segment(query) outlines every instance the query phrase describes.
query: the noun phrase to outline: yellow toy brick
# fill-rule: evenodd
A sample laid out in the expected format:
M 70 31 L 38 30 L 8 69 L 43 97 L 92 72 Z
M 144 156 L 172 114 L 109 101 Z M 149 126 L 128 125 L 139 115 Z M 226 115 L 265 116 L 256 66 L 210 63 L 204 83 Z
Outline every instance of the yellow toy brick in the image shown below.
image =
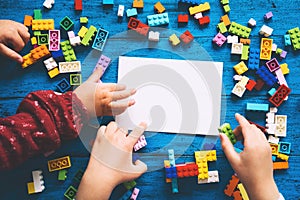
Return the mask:
M 32 37 L 31 39 L 31 43 L 32 45 L 36 45 L 37 43 L 37 38 L 36 37 Z
M 172 44 L 174 46 L 178 45 L 180 42 L 179 38 L 175 35 L 177 34 L 172 34 L 169 38 L 169 40 Z
M 158 2 L 154 5 L 154 9 L 158 12 L 156 13 L 163 13 L 165 11 L 165 7 L 160 3 L 162 2 Z
M 133 0 L 133 8 L 144 8 L 144 4 L 143 0 Z
M 33 182 L 29 182 L 28 184 L 27 182 L 27 186 L 28 194 L 32 194 L 35 193 L 34 183 Z
M 278 153 L 277 158 L 282 159 L 280 160 L 288 161 L 289 158 L 290 157 L 284 154 Z
M 265 60 L 270 60 L 271 58 L 272 51 L 272 47 L 273 39 L 266 38 L 262 38 L 261 41 L 260 55 L 260 59 Z
M 32 54 L 30 53 L 24 56 L 23 57 L 23 62 L 21 66 L 23 67 L 21 68 L 24 68 L 28 67 L 28 66 L 33 64 L 35 61 L 32 57 Z
M 241 62 L 234 66 L 233 68 L 235 69 L 236 73 L 240 75 L 249 70 L 248 69 L 248 68 L 244 62 L 245 61 L 241 61 Z
M 164 167 L 166 168 L 170 168 L 171 166 L 171 165 L 169 160 L 164 160 Z M 172 179 L 168 178 L 164 179 L 166 180 L 166 183 L 171 183 L 172 181 Z
M 278 144 L 274 144 L 270 143 L 271 151 L 272 151 L 272 155 L 276 155 L 277 156 L 278 155 L 278 151 L 279 147 Z
M 79 35 L 82 39 L 84 37 L 88 30 L 89 29 L 84 26 L 82 26 L 78 33 L 78 37 Z
M 201 4 L 197 6 L 191 7 L 189 9 L 190 15 L 193 15 L 197 13 L 204 12 L 210 10 L 210 4 L 207 2 L 203 3 L 205 4 Z
M 56 159 L 48 161 L 48 166 L 49 172 L 51 172 L 67 168 L 71 167 L 71 163 L 70 158 L 69 156 L 64 156 L 66 157 L 63 157 Z
M 284 63 L 280 65 L 280 67 L 282 71 L 282 72 L 284 75 L 289 74 L 289 70 L 288 65 L 287 63 Z
M 54 30 L 54 20 L 52 19 L 41 19 L 37 20 L 32 20 L 32 29 L 33 31 L 38 30 Z
M 195 151 L 195 159 L 197 164 L 197 161 L 203 160 L 212 161 L 216 161 L 217 159 L 216 154 L 216 150 L 212 150 L 208 151 Z
M 239 183 L 241 184 L 237 184 L 239 185 L 237 186 L 243 199 L 244 200 L 249 200 L 248 194 L 247 193 L 242 183 Z
M 197 163 L 198 167 L 198 172 L 199 172 L 198 176 L 198 180 L 204 179 L 208 178 L 208 165 L 206 159 L 204 159 Z
M 229 26 L 231 23 L 229 18 L 227 14 L 223 16 L 222 16 L 220 21 L 224 22 L 225 26 Z
M 53 78 L 59 74 L 60 74 L 59 70 L 57 67 L 53 69 L 49 71 L 48 70 L 48 74 L 50 78 Z

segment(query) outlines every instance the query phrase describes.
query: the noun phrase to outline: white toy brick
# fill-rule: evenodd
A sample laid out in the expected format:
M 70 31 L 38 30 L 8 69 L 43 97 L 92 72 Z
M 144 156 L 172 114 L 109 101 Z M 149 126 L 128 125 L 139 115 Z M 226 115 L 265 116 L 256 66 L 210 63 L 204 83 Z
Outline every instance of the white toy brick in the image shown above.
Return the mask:
M 150 31 L 149 34 L 148 39 L 149 41 L 158 42 L 159 40 L 160 33 L 158 32 Z
M 266 124 L 266 130 L 268 134 L 275 135 L 276 126 L 278 125 L 275 124 Z
M 278 109 L 275 107 L 270 107 L 270 112 L 275 113 L 277 113 Z
M 38 170 L 34 171 L 32 171 L 32 175 L 33 179 L 34 187 L 36 194 L 37 192 L 41 192 L 45 189 L 42 173 L 42 171 Z
M 118 11 L 117 16 L 119 17 L 123 17 L 124 13 L 125 7 L 124 5 L 119 5 L 118 7 Z
M 232 91 L 232 93 L 239 97 L 242 97 L 246 90 L 246 87 L 238 83 L 236 83 Z
M 67 32 L 69 39 L 71 38 L 74 38 L 75 36 L 75 35 L 74 31 L 69 31 Z
M 77 72 L 81 72 L 81 65 L 80 61 L 73 61 L 71 62 L 59 62 L 59 69 L 60 73 L 66 73 Z
M 270 27 L 265 25 L 263 25 L 260 30 L 260 32 L 259 30 L 260 35 L 265 35 L 263 36 L 268 37 L 272 35 L 273 31 L 274 30 Z
M 243 48 L 243 44 L 241 43 L 233 43 L 232 46 L 231 50 L 231 54 L 240 54 L 241 56 Z
M 240 75 L 234 75 L 233 78 L 235 81 L 239 81 L 242 80 L 242 76 Z
M 45 66 L 47 69 L 49 71 L 57 67 L 58 67 L 58 65 L 54 59 L 55 58 L 51 57 L 43 61 Z
M 234 35 L 233 36 L 229 35 L 227 37 L 227 43 L 229 44 L 238 43 L 238 36 Z
M 273 43 L 272 46 L 272 51 L 276 52 L 277 48 L 277 44 Z
M 200 12 L 201 13 L 196 13 L 194 16 L 194 18 L 198 20 L 199 19 L 203 17 L 202 13 Z
M 208 171 L 208 178 L 206 179 L 198 179 L 198 184 L 202 184 L 213 183 L 219 182 L 219 174 L 217 170 L 213 171 Z
M 51 9 L 53 4 L 56 2 L 53 0 L 45 0 L 43 4 L 43 6 L 47 8 L 47 9 Z
M 134 146 L 134 150 L 137 151 L 142 148 L 146 146 L 147 144 L 146 140 L 144 135 L 142 135 Z
M 287 121 L 287 116 L 285 115 L 276 115 L 275 118 L 276 129 L 275 130 L 275 136 L 282 137 L 286 137 Z
M 81 45 L 81 41 L 80 36 L 77 36 L 69 39 L 70 43 L 72 46 L 76 46 Z
M 245 87 L 246 87 L 247 84 L 249 80 L 250 79 L 246 76 L 242 76 L 241 80 L 237 83 L 241 85 Z
M 269 135 L 268 140 L 268 142 L 274 144 L 278 144 L 279 142 L 279 138 L 277 137 L 275 137 L 271 135 Z
M 256 20 L 255 20 L 252 18 L 250 18 L 248 22 L 249 25 L 253 27 L 256 26 Z
M 267 114 L 266 112 L 266 123 L 269 124 L 274 124 L 275 122 L 275 113 L 268 112 Z

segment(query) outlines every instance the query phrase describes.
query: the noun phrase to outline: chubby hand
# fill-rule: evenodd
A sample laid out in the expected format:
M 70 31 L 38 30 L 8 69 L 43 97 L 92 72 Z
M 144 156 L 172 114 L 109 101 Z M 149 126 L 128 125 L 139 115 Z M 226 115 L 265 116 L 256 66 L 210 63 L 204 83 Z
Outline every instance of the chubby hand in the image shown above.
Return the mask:
M 91 117 L 102 116 L 112 116 L 118 115 L 122 113 L 129 107 L 135 104 L 135 101 L 132 99 L 128 99 L 131 95 L 135 94 L 136 90 L 134 89 L 126 89 L 125 85 L 111 83 L 105 84 L 107 83 L 98 83 L 103 73 L 102 67 L 100 65 L 84 83 L 74 90 L 74 92 L 82 102 L 89 112 Z
M 30 35 L 28 31 L 28 28 L 22 24 L 14 21 L 8 20 L 0 20 L 0 30 L 1 28 L 0 35 L 0 53 L 5 56 L 22 64 L 23 60 L 22 56 L 17 53 L 18 52 L 22 50 L 25 45 L 26 45 L 30 38 Z
M 225 134 L 220 133 L 220 137 L 223 149 L 226 156 L 232 167 L 237 174 L 241 181 L 244 185 L 249 195 L 250 199 L 267 199 L 274 200 L 279 198 L 279 193 L 273 177 L 273 172 L 272 155 L 270 146 L 263 132 L 254 125 L 249 123 L 244 117 L 237 113 L 235 116 L 239 124 L 239 126 L 233 131 L 237 139 L 238 140 L 242 140 L 244 145 L 244 150 L 239 154 L 235 151 L 233 145 Z
M 114 187 L 123 182 L 133 180 L 137 178 L 147 171 L 147 166 L 141 160 L 137 160 L 133 164 L 132 155 L 133 147 L 143 133 L 146 128 L 146 124 L 142 123 L 129 134 L 128 131 L 119 128 L 115 122 L 111 122 L 108 126 L 101 126 L 98 131 L 96 139 L 93 145 L 89 163 L 80 185 L 77 196 L 77 199 L 87 199 L 91 200 L 102 199 L 107 199 L 114 188 Z

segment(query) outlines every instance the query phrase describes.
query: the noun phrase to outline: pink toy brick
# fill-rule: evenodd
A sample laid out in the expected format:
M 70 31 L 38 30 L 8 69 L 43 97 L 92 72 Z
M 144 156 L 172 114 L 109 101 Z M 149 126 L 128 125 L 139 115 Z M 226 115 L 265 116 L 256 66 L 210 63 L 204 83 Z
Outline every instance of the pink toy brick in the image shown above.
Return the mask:
M 281 86 L 283 84 L 287 86 L 288 86 L 288 85 L 284 76 L 280 67 L 279 69 L 275 71 L 276 77 L 277 75 L 278 82 Z
M 142 135 L 134 146 L 134 150 L 137 151 L 142 148 L 146 146 L 147 144 L 146 140 L 144 135 Z
M 287 53 L 287 52 L 283 50 L 280 55 L 280 59 L 281 57 L 282 59 L 286 57 Z
M 69 31 L 67 32 L 68 34 L 69 39 L 72 38 L 76 37 L 75 36 L 75 35 L 74 31 Z
M 49 50 L 52 51 L 58 51 L 60 48 L 60 30 L 49 30 Z
M 213 42 L 219 46 L 220 47 L 224 44 L 227 39 L 226 38 L 223 34 L 219 33 L 214 37 Z
M 140 190 L 138 188 L 134 188 L 133 192 L 130 198 L 130 200 L 136 200 Z
M 271 11 L 267 13 L 264 15 L 264 17 L 267 21 L 268 20 L 272 18 L 273 17 L 273 13 Z
M 270 71 L 271 72 L 273 72 L 281 68 L 280 67 L 280 66 L 276 58 L 271 59 L 270 61 L 266 62 L 266 65 Z

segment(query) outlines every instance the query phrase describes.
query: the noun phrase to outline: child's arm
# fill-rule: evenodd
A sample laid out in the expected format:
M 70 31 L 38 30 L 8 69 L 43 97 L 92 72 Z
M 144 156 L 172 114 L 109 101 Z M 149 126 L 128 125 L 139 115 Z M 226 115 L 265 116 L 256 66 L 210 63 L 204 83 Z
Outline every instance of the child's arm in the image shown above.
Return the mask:
M 235 151 L 232 144 L 225 134 L 221 133 L 220 136 L 222 147 L 226 156 L 232 167 L 237 174 L 241 181 L 244 185 L 250 198 L 250 199 L 269 200 L 279 200 L 280 195 L 273 177 L 273 170 L 271 149 L 269 144 L 265 136 L 255 125 L 251 125 L 242 115 L 236 114 L 236 119 L 240 125 L 234 130 L 234 134 L 235 134 L 238 140 L 243 140 L 244 147 L 244 151 L 239 154 Z
M 147 166 L 142 162 L 138 160 L 133 164 L 132 161 L 132 153 L 133 147 L 146 128 L 146 125 L 143 123 L 132 131 L 128 136 L 127 131 L 120 129 L 115 122 L 112 122 L 106 127 L 102 125 L 98 131 L 96 139 L 94 143 L 90 158 L 89 164 L 80 184 L 76 198 L 78 200 L 83 200 L 87 199 L 92 200 L 97 200 L 108 199 L 113 189 L 120 183 L 136 179 L 147 170 Z
M 112 114 L 111 108 L 121 108 L 117 111 L 123 111 L 129 106 L 134 104 L 130 100 L 126 103 L 116 103 L 112 97 L 116 93 L 119 95 L 117 99 L 127 98 L 132 94 L 134 90 L 122 90 L 115 92 L 114 87 L 103 84 L 98 84 L 97 82 L 102 74 L 102 69 L 98 67 L 89 79 L 73 92 L 68 92 L 64 94 L 56 93 L 52 91 L 39 91 L 33 92 L 26 96 L 20 104 L 16 115 L 5 118 L 0 118 L 0 171 L 4 170 L 8 170 L 16 167 L 34 155 L 45 153 L 55 150 L 61 145 L 61 141 L 63 140 L 76 138 L 83 125 L 88 123 L 89 118 L 93 116 L 94 109 L 98 115 Z M 84 93 L 78 92 L 78 89 L 85 91 Z M 103 99 L 106 97 L 105 102 Z
M 0 20 L 0 54 L 1 54 L 8 57 L 9 58 L 18 62 L 22 64 L 23 60 L 22 56 L 17 53 L 17 52 L 21 51 L 26 44 L 29 40 L 30 39 L 30 35 L 28 31 L 28 28 L 26 27 L 22 24 L 14 21 L 8 20 Z

